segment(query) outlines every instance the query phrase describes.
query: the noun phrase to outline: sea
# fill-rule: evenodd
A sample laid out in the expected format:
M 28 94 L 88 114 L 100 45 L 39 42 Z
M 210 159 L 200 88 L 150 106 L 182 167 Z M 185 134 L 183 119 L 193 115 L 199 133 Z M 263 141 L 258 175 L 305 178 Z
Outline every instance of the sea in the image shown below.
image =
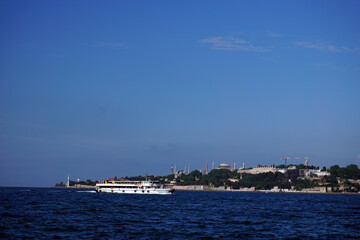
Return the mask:
M 2 187 L 0 191 L 0 239 L 360 239 L 360 194 L 318 194 L 284 193 L 232 192 L 197 192 L 177 191 L 172 195 L 148 195 L 97 193 L 92 190 L 85 190 L 50 188 L 8 188 Z

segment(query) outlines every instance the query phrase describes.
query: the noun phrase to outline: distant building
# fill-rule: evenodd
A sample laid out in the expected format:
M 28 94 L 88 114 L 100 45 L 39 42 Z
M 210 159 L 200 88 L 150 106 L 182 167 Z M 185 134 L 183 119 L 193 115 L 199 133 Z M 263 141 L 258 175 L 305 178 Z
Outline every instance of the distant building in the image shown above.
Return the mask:
M 290 178 L 292 176 L 293 176 L 297 178 L 298 177 L 302 177 L 300 176 L 302 172 L 302 170 L 300 173 L 299 169 L 296 168 L 296 166 L 291 166 L 287 168 L 285 172 L 285 177 Z
M 177 170 L 174 172 L 175 176 L 176 177 L 182 174 L 187 174 L 186 170 L 178 169 L 180 170 Z
M 322 171 L 317 169 L 296 169 L 295 165 L 291 167 L 289 167 L 286 171 L 286 177 L 288 177 L 291 175 L 295 175 L 293 176 L 304 178 L 302 177 L 311 178 L 322 178 L 330 175 L 330 173 L 326 171 Z
M 102 181 L 105 181 L 109 182 L 118 181 L 124 181 L 124 179 L 115 177 L 116 178 L 109 178 Z
M 250 169 L 246 169 L 242 168 L 237 171 L 240 173 L 257 174 L 269 172 L 273 172 L 274 173 L 279 171 L 280 169 L 275 168 L 275 166 L 273 165 L 269 166 L 258 166 L 255 168 Z M 243 167 L 245 167 L 245 165 L 243 162 Z
M 322 178 L 326 176 L 329 176 L 330 174 L 329 172 L 325 171 L 318 170 L 312 169 L 306 169 L 305 174 L 304 172 L 305 177 L 315 177 Z
M 228 166 L 228 164 L 224 162 L 220 164 L 216 169 L 224 169 L 232 171 L 233 170 L 229 164 Z
M 275 165 L 267 166 L 258 166 L 255 168 L 247 169 L 243 168 L 245 167 L 245 163 L 243 163 L 243 167 L 238 170 L 238 173 L 257 174 L 270 172 L 274 173 L 276 172 L 280 172 L 284 174 L 287 178 L 294 177 L 298 178 L 296 177 L 304 178 L 302 177 L 311 178 L 322 178 L 330 175 L 330 173 L 326 171 L 322 171 L 318 169 L 299 169 L 298 170 L 296 166 L 290 166 L 287 168 L 276 168 Z

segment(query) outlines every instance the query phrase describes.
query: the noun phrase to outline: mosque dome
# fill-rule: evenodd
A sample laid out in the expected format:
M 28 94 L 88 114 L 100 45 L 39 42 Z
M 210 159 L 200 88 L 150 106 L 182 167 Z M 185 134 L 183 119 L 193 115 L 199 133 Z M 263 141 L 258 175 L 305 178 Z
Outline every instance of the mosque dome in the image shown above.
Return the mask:
M 231 168 L 229 164 L 228 166 L 228 164 L 224 162 L 220 164 L 218 168 L 219 169 L 225 169 L 230 170 Z
M 222 163 L 218 166 L 223 167 L 230 167 L 227 163 L 223 162 L 225 163 Z

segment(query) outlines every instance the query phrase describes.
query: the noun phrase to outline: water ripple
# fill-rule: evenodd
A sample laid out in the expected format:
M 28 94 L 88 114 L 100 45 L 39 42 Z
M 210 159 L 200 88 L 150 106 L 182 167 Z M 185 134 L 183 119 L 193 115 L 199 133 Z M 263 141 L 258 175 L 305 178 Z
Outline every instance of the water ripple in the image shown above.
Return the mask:
M 0 239 L 90 239 L 216 239 L 220 238 L 229 239 L 334 239 L 342 238 L 351 239 L 360 238 L 360 195 L 293 194 L 235 193 L 207 192 L 176 192 L 171 196 L 137 195 L 107 194 L 95 194 L 91 191 L 79 191 L 66 189 L 26 188 L 0 188 Z

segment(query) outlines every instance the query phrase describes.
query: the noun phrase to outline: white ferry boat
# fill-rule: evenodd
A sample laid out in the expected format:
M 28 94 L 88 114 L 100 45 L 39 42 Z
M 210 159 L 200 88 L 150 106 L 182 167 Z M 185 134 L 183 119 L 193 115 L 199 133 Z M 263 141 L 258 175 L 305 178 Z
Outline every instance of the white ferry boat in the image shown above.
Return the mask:
M 171 194 L 175 191 L 174 189 L 170 189 L 164 188 L 162 184 L 156 183 L 149 181 L 137 181 L 123 180 L 109 181 L 105 180 L 100 183 L 96 183 L 96 192 L 112 193 L 116 193 L 139 194 Z

